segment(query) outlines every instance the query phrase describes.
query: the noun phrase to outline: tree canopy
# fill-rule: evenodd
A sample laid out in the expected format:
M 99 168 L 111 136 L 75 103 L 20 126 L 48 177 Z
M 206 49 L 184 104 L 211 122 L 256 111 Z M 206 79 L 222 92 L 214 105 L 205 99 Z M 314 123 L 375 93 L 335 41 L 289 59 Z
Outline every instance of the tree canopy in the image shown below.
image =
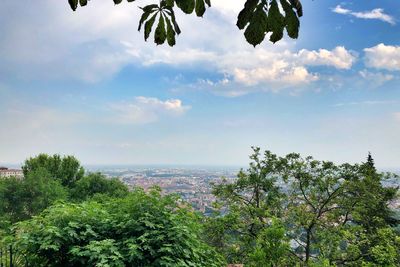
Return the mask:
M 116 178 L 107 178 L 100 173 L 91 173 L 76 182 L 71 190 L 71 198 L 75 200 L 85 200 L 93 197 L 97 195 L 105 195 L 111 197 L 125 197 L 128 193 L 128 188 L 126 185 Z
M 84 168 L 81 166 L 79 161 L 73 156 L 67 156 L 61 157 L 60 155 L 56 154 L 52 156 L 45 154 L 41 154 L 35 157 L 32 157 L 26 160 L 22 167 L 23 172 L 26 177 L 30 173 L 40 169 L 47 171 L 50 176 L 54 179 L 60 181 L 61 184 L 68 187 L 73 185 L 73 184 L 84 176 Z
M 17 235 L 17 246 L 25 251 L 29 261 L 37 266 L 159 266 L 224 266 L 222 259 L 215 251 L 200 238 L 201 230 L 197 215 L 183 205 L 180 205 L 175 196 L 171 195 L 163 197 L 157 188 L 147 193 L 139 188 L 125 198 L 111 200 L 101 203 L 91 201 L 80 204 L 59 204 L 52 207 L 33 219 L 19 224 L 16 231 Z
M 42 169 L 33 171 L 26 175 L 24 179 L 12 177 L 7 179 L 0 179 L 0 220 L 13 223 L 31 218 L 33 216 L 38 214 L 58 200 L 66 200 L 68 195 L 67 189 L 62 186 L 59 181 L 55 180 L 45 171 Z
M 23 179 L 15 177 L 5 178 L 0 179 L 0 227 L 28 219 L 38 214 L 58 201 L 78 203 L 93 198 L 100 200 L 108 198 L 118 198 L 125 197 L 129 191 L 126 185 L 116 178 L 109 178 L 99 173 L 89 173 L 85 176 L 85 171 L 76 158 L 72 156 L 61 157 L 60 155 L 56 155 L 50 156 L 46 154 L 41 154 L 25 161 L 23 167 L 24 175 Z
M 236 24 L 239 29 L 244 31 L 245 38 L 248 43 L 255 46 L 261 43 L 269 33 L 269 40 L 274 43 L 282 39 L 284 34 L 285 29 L 289 37 L 294 39 L 298 38 L 300 25 L 299 18 L 304 14 L 300 0 L 246 0 L 243 8 L 238 15 Z M 140 31 L 144 25 L 144 39 L 147 41 L 153 29 L 155 24 L 157 24 L 154 31 L 154 41 L 158 46 L 167 42 L 170 47 L 176 45 L 176 36 L 181 33 L 176 16 L 176 8 L 187 14 L 194 14 L 199 17 L 203 16 L 207 8 L 211 7 L 211 0 L 160 0 L 160 2 L 140 7 L 143 12 L 139 22 L 138 30 Z M 75 11 L 80 6 L 86 6 L 89 0 L 68 0 L 70 7 Z M 116 4 L 120 4 L 124 0 L 112 0 Z M 136 0 L 127 0 L 127 2 L 133 2 Z
M 375 169 L 372 157 L 370 155 L 366 163 L 337 165 L 328 161 L 319 161 L 309 157 L 304 158 L 295 153 L 280 157 L 266 150 L 263 158 L 259 148 L 255 148 L 248 171 L 240 171 L 237 180 L 232 183 L 227 181 L 215 186 L 214 193 L 219 199 L 223 208 L 215 217 L 208 220 L 207 239 L 231 262 L 240 262 L 253 266 L 329 266 L 398 266 L 400 262 L 400 234 L 392 227 L 399 223 L 388 206 L 389 201 L 395 199 L 398 188 L 383 187 L 382 182 L 386 177 Z
M 207 217 L 195 211 L 177 195 L 164 195 L 158 187 L 146 192 L 140 188 L 134 188 L 131 192 L 119 179 L 111 179 L 99 173 L 85 174 L 78 161 L 72 157 L 49 156 L 44 154 L 27 160 L 24 166 L 25 178 L 19 179 L 14 177 L 0 179 L 0 250 L 2 243 L 12 245 L 26 256 L 30 264 L 38 266 L 224 266 L 228 263 L 241 263 L 251 267 L 278 266 L 384 266 L 393 267 L 400 266 L 400 221 L 389 204 L 398 198 L 398 187 L 384 186 L 386 178 L 399 178 L 394 175 L 377 172 L 371 153 L 365 162 L 358 164 L 338 164 L 328 161 L 322 161 L 292 153 L 285 156 L 279 156 L 269 151 L 262 153 L 259 148 L 253 148 L 249 169 L 239 171 L 236 179 L 223 179 L 212 188 L 217 199 L 213 216 Z M 74 164 L 62 164 L 63 159 Z

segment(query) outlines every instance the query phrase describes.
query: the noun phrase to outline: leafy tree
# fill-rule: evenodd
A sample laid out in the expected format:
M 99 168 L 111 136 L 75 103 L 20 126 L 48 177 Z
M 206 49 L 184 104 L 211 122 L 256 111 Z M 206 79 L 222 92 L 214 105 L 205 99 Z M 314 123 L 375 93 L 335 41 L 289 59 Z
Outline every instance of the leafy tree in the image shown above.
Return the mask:
M 159 190 L 154 189 L 149 194 L 140 189 L 136 189 L 125 198 L 116 199 L 101 203 L 91 201 L 78 204 L 61 204 L 55 205 L 46 210 L 40 215 L 19 224 L 16 229 L 16 244 L 17 248 L 25 251 L 30 261 L 37 266 L 224 266 L 222 260 L 215 251 L 200 239 L 201 227 L 197 215 L 179 201 L 175 195 L 161 196 Z
M 51 178 L 45 169 L 38 169 L 31 172 L 23 179 L 13 177 L 4 179 L 0 179 L 0 217 L 13 223 L 31 218 L 33 216 L 38 214 L 58 200 L 65 200 L 67 197 L 67 191 L 59 182 Z
M 41 154 L 37 156 L 27 159 L 22 167 L 23 172 L 26 177 L 29 173 L 39 169 L 43 169 L 47 171 L 52 178 L 59 181 L 64 186 L 70 187 L 77 181 L 82 178 L 84 174 L 84 170 L 77 159 L 72 156 L 66 156 L 62 157 L 56 154 L 52 156 L 45 154 Z
M 124 197 L 128 194 L 128 190 L 127 186 L 116 178 L 109 179 L 100 173 L 91 173 L 76 182 L 71 190 L 71 198 L 75 200 L 81 200 L 79 201 L 85 200 L 98 194 L 103 194 L 112 197 Z
M 265 264 L 264 266 L 274 266 L 283 262 L 288 265 L 291 260 L 289 250 L 284 250 L 287 246 L 287 239 L 282 235 L 280 226 L 282 214 L 284 206 L 284 197 L 277 183 L 282 167 L 276 155 L 266 152 L 262 160 L 259 148 L 254 148 L 254 154 L 250 156 L 251 162 L 247 172 L 241 170 L 235 182 L 231 183 L 224 182 L 214 187 L 214 193 L 228 210 L 226 214 L 217 214 L 217 217 L 209 220 L 207 228 L 207 238 L 210 243 L 219 247 L 221 252 L 226 256 L 228 262 L 235 262 L 249 264 L 255 266 L 259 266 Z M 264 240 L 267 236 L 274 240 Z
M 8 226 L 10 222 L 18 221 L 24 218 L 24 208 L 25 204 L 24 197 L 24 190 L 23 185 L 21 180 L 15 177 L 11 177 L 9 178 L 4 178 L 0 179 L 0 215 L 2 222 L 3 227 Z
M 222 202 L 222 214 L 208 221 L 208 241 L 215 246 L 218 246 L 229 262 L 236 262 L 241 259 L 243 263 L 255 266 L 285 266 L 298 264 L 312 266 L 346 265 L 351 266 L 396 266 L 400 263 L 398 246 L 399 236 L 391 226 L 396 224 L 387 203 L 396 197 L 397 188 L 386 188 L 381 185 L 385 175 L 376 172 L 371 155 L 366 163 L 337 165 L 328 161 L 319 161 L 309 157 L 303 158 L 298 154 L 293 153 L 281 158 L 267 150 L 261 159 L 259 148 L 255 148 L 249 170 L 245 172 L 241 171 L 233 183 L 223 183 L 215 187 L 215 193 Z M 387 247 L 382 246 L 386 243 Z
M 244 7 L 238 15 L 237 26 L 240 30 L 244 30 L 244 35 L 248 43 L 254 46 L 258 45 L 265 39 L 266 35 L 270 33 L 269 40 L 274 43 L 282 39 L 285 28 L 290 38 L 298 38 L 300 23 L 299 18 L 303 13 L 302 6 L 300 0 L 246 0 Z M 139 22 L 138 30 L 140 31 L 144 23 L 144 40 L 148 39 L 156 21 L 158 18 L 158 22 L 154 32 L 154 42 L 158 45 L 163 44 L 166 40 L 169 46 L 175 46 L 175 37 L 181 33 L 181 31 L 177 23 L 175 12 L 177 8 L 187 14 L 195 13 L 197 17 L 202 17 L 206 11 L 206 7 L 211 7 L 211 0 L 160 0 L 159 3 L 151 4 L 141 8 L 143 12 Z M 89 0 L 68 0 L 70 7 L 75 11 L 79 6 L 86 6 Z M 123 0 L 113 0 L 115 4 L 120 4 Z M 129 2 L 134 2 L 134 0 L 126 0 Z

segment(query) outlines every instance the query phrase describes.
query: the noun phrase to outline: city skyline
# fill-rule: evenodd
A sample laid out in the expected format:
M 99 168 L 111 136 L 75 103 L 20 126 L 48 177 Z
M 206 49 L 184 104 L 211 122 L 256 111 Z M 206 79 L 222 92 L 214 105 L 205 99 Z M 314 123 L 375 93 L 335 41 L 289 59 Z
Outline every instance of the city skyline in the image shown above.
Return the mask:
M 257 146 L 282 156 L 294 152 L 340 163 L 365 161 L 369 150 L 380 169 L 400 169 L 400 36 L 400 10 L 395 0 L 385 0 L 377 2 L 305 1 L 299 40 L 286 38 L 275 44 L 266 41 L 255 48 L 246 43 L 242 33 L 235 25 L 237 15 L 243 5 L 243 1 L 215 0 L 203 19 L 178 13 L 178 20 L 182 30 L 175 47 L 157 46 L 150 41 L 145 43 L 141 32 L 137 31 L 141 2 L 126 3 L 116 6 L 110 1 L 91 1 L 90 6 L 71 12 L 67 2 L 61 4 L 51 0 L 30 3 L 5 0 L 0 11 L 0 119 L 0 164 L 20 164 L 26 159 L 41 153 L 74 155 L 85 165 L 152 165 L 156 164 L 177 165 L 248 166 L 252 146 Z

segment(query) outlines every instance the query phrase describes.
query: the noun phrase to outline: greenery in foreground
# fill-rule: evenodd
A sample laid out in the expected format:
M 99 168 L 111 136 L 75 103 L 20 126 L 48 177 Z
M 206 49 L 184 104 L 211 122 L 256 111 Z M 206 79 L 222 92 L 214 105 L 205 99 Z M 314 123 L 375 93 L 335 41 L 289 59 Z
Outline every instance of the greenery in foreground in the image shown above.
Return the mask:
M 86 174 L 75 157 L 66 157 L 41 155 L 27 160 L 23 167 L 25 179 L 0 179 L 0 246 L 12 245 L 26 256 L 31 266 L 224 266 L 228 263 L 243 263 L 247 266 L 400 266 L 400 236 L 398 230 L 399 222 L 387 205 L 398 196 L 398 188 L 383 187 L 382 182 L 391 175 L 378 173 L 371 157 L 365 163 L 337 165 L 331 162 L 317 161 L 310 157 L 304 158 L 295 153 L 280 157 L 268 151 L 262 155 L 259 149 L 255 148 L 248 171 L 241 170 L 235 182 L 224 180 L 213 188 L 218 200 L 213 217 L 206 217 L 196 212 L 176 195 L 163 195 L 156 187 L 148 193 L 139 188 L 129 192 L 126 186 L 116 179 L 109 179 L 98 173 Z

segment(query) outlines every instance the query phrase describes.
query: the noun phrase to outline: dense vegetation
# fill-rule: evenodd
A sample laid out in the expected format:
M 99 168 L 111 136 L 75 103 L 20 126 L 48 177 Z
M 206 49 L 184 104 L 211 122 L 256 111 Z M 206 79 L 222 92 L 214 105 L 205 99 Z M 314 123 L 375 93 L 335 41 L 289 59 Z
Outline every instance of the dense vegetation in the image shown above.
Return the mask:
M 241 170 L 236 180 L 222 180 L 220 184 L 214 185 L 214 193 L 218 199 L 213 217 L 206 217 L 196 212 L 176 195 L 164 195 L 157 187 L 146 193 L 138 187 L 131 191 L 117 179 L 109 179 L 98 173 L 86 174 L 76 158 L 42 155 L 28 159 L 23 166 L 25 179 L 10 178 L 0 180 L 0 236 L 2 244 L 11 244 L 25 255 L 33 266 L 224 266 L 228 263 L 243 263 L 247 266 L 400 266 L 400 236 L 397 228 L 399 224 L 388 204 L 398 196 L 398 188 L 383 187 L 382 182 L 391 175 L 377 172 L 371 155 L 365 163 L 337 165 L 331 162 L 315 160 L 311 157 L 303 158 L 295 153 L 280 157 L 268 151 L 262 155 L 259 148 L 255 148 L 248 171 Z

